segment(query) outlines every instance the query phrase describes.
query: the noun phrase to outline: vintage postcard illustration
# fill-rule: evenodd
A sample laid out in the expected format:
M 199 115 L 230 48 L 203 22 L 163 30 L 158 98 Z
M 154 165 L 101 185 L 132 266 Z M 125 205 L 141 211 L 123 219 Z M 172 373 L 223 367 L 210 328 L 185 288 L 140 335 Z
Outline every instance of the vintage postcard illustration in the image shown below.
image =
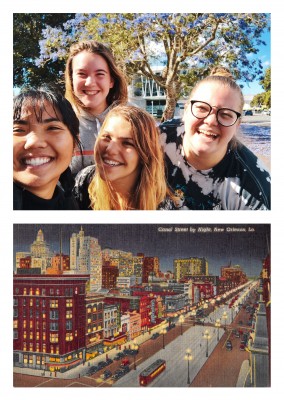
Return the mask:
M 32 224 L 14 224 L 13 315 L 13 349 L 14 387 L 196 387 L 270 387 L 270 224 L 264 224 Z

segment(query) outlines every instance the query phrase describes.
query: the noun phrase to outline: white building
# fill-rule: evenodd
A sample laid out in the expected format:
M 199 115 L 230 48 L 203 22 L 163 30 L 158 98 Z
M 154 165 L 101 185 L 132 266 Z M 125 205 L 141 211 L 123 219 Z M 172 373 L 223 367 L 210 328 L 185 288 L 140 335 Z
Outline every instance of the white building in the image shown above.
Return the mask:
M 102 256 L 101 247 L 98 242 L 98 239 L 90 236 L 85 236 L 82 226 L 79 234 L 73 233 L 70 239 L 70 272 L 73 273 L 86 274 L 90 274 L 90 290 L 95 291 L 100 290 L 102 286 Z

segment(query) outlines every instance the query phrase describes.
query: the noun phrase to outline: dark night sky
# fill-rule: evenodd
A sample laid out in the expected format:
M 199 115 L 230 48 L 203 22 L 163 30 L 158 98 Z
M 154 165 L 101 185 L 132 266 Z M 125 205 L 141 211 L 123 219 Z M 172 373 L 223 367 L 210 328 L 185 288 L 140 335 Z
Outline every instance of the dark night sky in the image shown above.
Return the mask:
M 86 236 L 89 235 L 97 238 L 102 248 L 109 247 L 131 252 L 135 255 L 139 252 L 149 256 L 159 256 L 161 271 L 173 270 L 173 258 L 204 257 L 209 261 L 209 274 L 220 274 L 220 267 L 231 263 L 240 265 L 249 276 L 259 274 L 262 266 L 262 259 L 268 254 L 270 243 L 270 224 L 226 224 L 190 224 L 82 224 Z M 76 224 L 14 224 L 14 253 L 18 251 L 29 251 L 30 245 L 35 239 L 39 229 L 43 230 L 45 240 L 50 246 L 52 250 L 58 252 L 59 248 L 60 226 L 62 231 L 63 243 L 63 252 L 69 255 L 69 239 L 72 233 L 78 233 L 82 225 Z M 241 229 L 245 228 L 247 232 L 229 232 L 228 229 Z M 188 232 L 174 232 L 176 228 L 187 228 Z M 213 231 L 215 227 L 226 229 L 223 233 Z M 172 228 L 172 232 L 160 232 L 165 228 Z M 205 232 L 198 232 L 198 228 L 202 228 Z

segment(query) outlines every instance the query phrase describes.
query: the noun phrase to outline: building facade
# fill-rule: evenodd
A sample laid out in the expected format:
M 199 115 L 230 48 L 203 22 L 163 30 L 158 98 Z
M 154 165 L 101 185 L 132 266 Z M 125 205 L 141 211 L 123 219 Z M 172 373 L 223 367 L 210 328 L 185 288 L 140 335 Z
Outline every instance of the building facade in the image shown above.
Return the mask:
M 25 367 L 53 371 L 64 371 L 85 360 L 86 310 L 85 306 L 86 286 L 89 276 L 83 276 L 35 275 L 15 275 L 13 289 L 13 332 L 14 366 Z

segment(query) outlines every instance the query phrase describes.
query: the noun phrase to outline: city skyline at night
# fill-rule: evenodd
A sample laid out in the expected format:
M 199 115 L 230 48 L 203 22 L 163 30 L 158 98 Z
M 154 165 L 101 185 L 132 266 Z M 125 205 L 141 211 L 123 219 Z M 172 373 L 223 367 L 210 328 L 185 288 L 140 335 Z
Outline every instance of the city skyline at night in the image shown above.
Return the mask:
M 68 255 L 70 250 L 69 245 L 70 238 L 73 233 L 78 233 L 82 227 L 86 236 L 96 237 L 102 249 L 109 248 L 130 252 L 134 255 L 138 253 L 143 253 L 147 256 L 157 256 L 160 261 L 160 268 L 162 272 L 173 271 L 173 260 L 178 258 L 203 257 L 207 259 L 209 266 L 209 273 L 213 275 L 220 275 L 220 267 L 231 264 L 240 266 L 249 277 L 259 275 L 262 267 L 262 260 L 270 252 L 270 225 L 265 224 L 159 224 L 37 224 L 14 224 L 14 253 L 21 251 L 29 251 L 30 246 L 36 238 L 37 232 L 42 229 L 45 241 L 50 245 L 50 249 L 56 253 L 60 253 L 60 238 L 62 238 L 62 252 Z

